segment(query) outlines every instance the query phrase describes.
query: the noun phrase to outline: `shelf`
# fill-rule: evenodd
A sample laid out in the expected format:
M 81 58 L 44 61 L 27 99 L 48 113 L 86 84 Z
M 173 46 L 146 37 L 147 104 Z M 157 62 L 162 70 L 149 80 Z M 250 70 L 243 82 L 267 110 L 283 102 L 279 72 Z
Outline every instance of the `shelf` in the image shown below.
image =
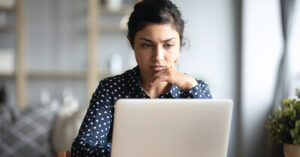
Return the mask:
M 16 10 L 15 7 L 11 7 L 3 6 L 0 5 L 0 11 L 15 11 Z
M 85 73 L 77 72 L 70 72 L 72 73 L 68 72 L 28 72 L 28 78 L 32 78 L 49 79 L 84 79 L 86 77 Z
M 28 72 L 27 75 L 28 78 L 33 79 L 33 78 L 36 79 L 86 79 L 87 75 L 86 73 L 82 72 Z M 111 76 L 109 72 L 107 71 L 105 72 L 98 72 L 97 76 L 100 80 L 101 79 Z M 16 74 L 14 73 L 0 73 L 0 78 L 14 78 Z
M 0 78 L 13 78 L 15 75 L 15 73 L 0 73 Z
M 0 25 L 0 30 L 1 32 L 6 31 L 11 31 L 15 29 L 16 28 L 12 25 Z
M 87 77 L 87 73 L 85 72 L 29 72 L 27 73 L 28 78 L 48 79 L 86 79 Z M 100 78 L 106 77 L 110 76 L 109 72 L 98 72 L 97 77 Z M 1 73 L 0 76 L 2 76 Z
M 118 11 L 113 11 L 99 5 L 99 0 L 86 0 L 87 6 L 87 67 L 81 71 L 70 72 L 56 71 L 28 71 L 26 68 L 26 19 L 26 6 L 27 0 L 17 0 L 15 6 L 11 7 L 0 6 L 0 11 L 10 15 L 15 19 L 14 22 L 6 24 L 0 25 L 0 33 L 7 31 L 12 31 L 16 34 L 15 38 L 16 48 L 16 69 L 13 73 L 9 74 L 3 73 L 5 72 L 0 73 L 0 79 L 7 78 L 15 81 L 16 87 L 16 104 L 22 109 L 26 108 L 27 97 L 26 93 L 27 89 L 27 81 L 30 79 L 39 79 L 41 80 L 54 79 L 54 81 L 60 81 L 60 79 L 67 80 L 80 80 L 86 81 L 87 85 L 88 100 L 90 99 L 96 88 L 100 80 L 107 77 L 112 75 L 107 71 L 99 70 L 102 72 L 98 72 L 98 54 L 99 34 L 104 33 L 115 33 L 126 32 L 126 30 L 121 29 L 119 25 L 112 26 L 99 26 L 99 16 L 103 15 L 103 17 L 107 16 L 108 19 L 111 14 L 113 18 L 117 18 L 114 16 L 119 16 L 123 17 L 129 14 L 132 9 L 132 5 L 123 5 Z

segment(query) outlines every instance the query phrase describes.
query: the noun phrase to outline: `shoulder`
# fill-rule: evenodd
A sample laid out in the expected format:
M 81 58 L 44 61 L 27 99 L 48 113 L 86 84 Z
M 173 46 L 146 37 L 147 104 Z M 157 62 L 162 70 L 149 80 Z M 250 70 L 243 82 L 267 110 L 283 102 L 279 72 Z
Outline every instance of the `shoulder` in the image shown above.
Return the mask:
M 114 86 L 121 83 L 126 83 L 128 80 L 129 79 L 133 78 L 136 74 L 136 68 L 135 68 L 128 70 L 119 75 L 115 75 L 115 76 L 108 77 L 100 81 L 100 84 L 103 84 L 107 86 Z
M 120 90 L 125 88 L 130 82 L 130 80 L 132 80 L 136 79 L 137 71 L 137 67 L 134 68 L 129 70 L 128 70 L 119 75 L 115 75 L 115 76 L 108 77 L 100 81 L 97 89 L 99 90 L 103 90 L 108 92 L 109 91 L 114 90 Z M 108 89 L 108 91 L 106 90 Z

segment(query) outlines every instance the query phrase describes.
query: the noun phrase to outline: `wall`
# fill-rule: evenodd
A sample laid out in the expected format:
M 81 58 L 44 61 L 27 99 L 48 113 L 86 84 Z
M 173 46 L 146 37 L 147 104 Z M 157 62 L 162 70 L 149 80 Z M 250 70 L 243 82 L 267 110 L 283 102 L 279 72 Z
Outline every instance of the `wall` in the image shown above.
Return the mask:
M 208 83 L 214 98 L 230 98 L 234 100 L 234 110 L 229 149 L 228 156 L 239 156 L 239 122 L 240 98 L 239 94 L 240 86 L 240 17 L 241 2 L 238 0 L 212 0 L 208 1 L 204 0 L 174 0 L 181 10 L 186 23 L 185 35 L 190 44 L 183 48 L 179 63 L 179 70 L 185 72 L 205 81 Z M 86 60 L 87 45 L 86 28 L 86 2 L 81 0 L 27 0 L 27 63 L 26 68 L 30 71 L 83 71 L 87 65 Z M 40 92 L 46 88 L 50 91 L 52 98 L 61 100 L 62 91 L 66 88 L 71 88 L 75 96 L 79 98 L 81 104 L 86 103 L 86 87 L 84 79 L 78 79 L 70 81 L 66 80 L 49 79 L 45 80 L 30 79 L 28 85 L 28 102 L 34 104 L 40 104 Z M 100 70 L 105 70 L 108 66 L 108 59 L 112 54 L 117 53 L 122 56 L 124 70 L 133 67 L 135 64 L 133 53 L 128 43 L 124 32 L 110 34 L 106 33 L 101 34 L 99 45 L 100 56 L 99 57 L 99 66 Z M 104 19 L 103 23 L 110 22 L 109 19 Z
M 268 114 L 273 110 L 272 102 L 275 80 L 282 46 L 281 41 L 280 12 L 279 1 L 267 0 L 263 1 L 255 0 L 245 0 L 243 4 L 243 27 L 242 50 L 243 54 L 242 63 L 242 114 L 242 152 L 244 157 L 259 157 L 272 156 L 268 150 L 270 148 L 267 143 L 267 131 L 265 128 Z

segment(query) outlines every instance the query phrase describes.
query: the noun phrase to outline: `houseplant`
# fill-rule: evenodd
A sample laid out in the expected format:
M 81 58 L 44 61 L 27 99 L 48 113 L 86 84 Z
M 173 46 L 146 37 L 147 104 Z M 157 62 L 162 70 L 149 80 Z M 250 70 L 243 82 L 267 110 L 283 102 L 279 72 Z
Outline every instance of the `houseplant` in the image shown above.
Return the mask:
M 294 157 L 293 153 L 297 153 L 294 155 L 298 157 L 300 156 L 300 99 L 300 90 L 296 88 L 296 94 L 297 98 L 285 98 L 285 99 L 281 101 L 281 105 L 277 108 L 274 111 L 269 117 L 266 127 L 268 131 L 269 139 L 269 143 L 275 145 L 280 144 L 284 144 L 284 153 L 286 157 Z

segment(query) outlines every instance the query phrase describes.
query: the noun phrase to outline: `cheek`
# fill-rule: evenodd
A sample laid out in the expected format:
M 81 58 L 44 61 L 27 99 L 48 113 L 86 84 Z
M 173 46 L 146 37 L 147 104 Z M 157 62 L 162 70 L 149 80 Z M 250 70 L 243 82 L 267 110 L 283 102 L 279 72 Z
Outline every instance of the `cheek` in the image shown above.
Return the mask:
M 174 63 L 174 64 L 178 61 L 179 55 L 179 51 L 178 51 L 171 53 L 171 54 L 169 58 L 170 62 Z
M 139 53 L 135 51 L 135 58 L 137 62 L 137 63 L 141 62 L 142 57 L 141 57 L 140 53 Z
M 173 59 L 174 64 L 176 64 L 178 60 L 179 56 L 177 53 L 176 57 L 175 55 Z
M 146 58 L 148 58 L 147 53 L 143 52 L 145 51 L 134 50 L 136 62 L 140 65 L 143 64 L 148 60 L 150 60 Z

